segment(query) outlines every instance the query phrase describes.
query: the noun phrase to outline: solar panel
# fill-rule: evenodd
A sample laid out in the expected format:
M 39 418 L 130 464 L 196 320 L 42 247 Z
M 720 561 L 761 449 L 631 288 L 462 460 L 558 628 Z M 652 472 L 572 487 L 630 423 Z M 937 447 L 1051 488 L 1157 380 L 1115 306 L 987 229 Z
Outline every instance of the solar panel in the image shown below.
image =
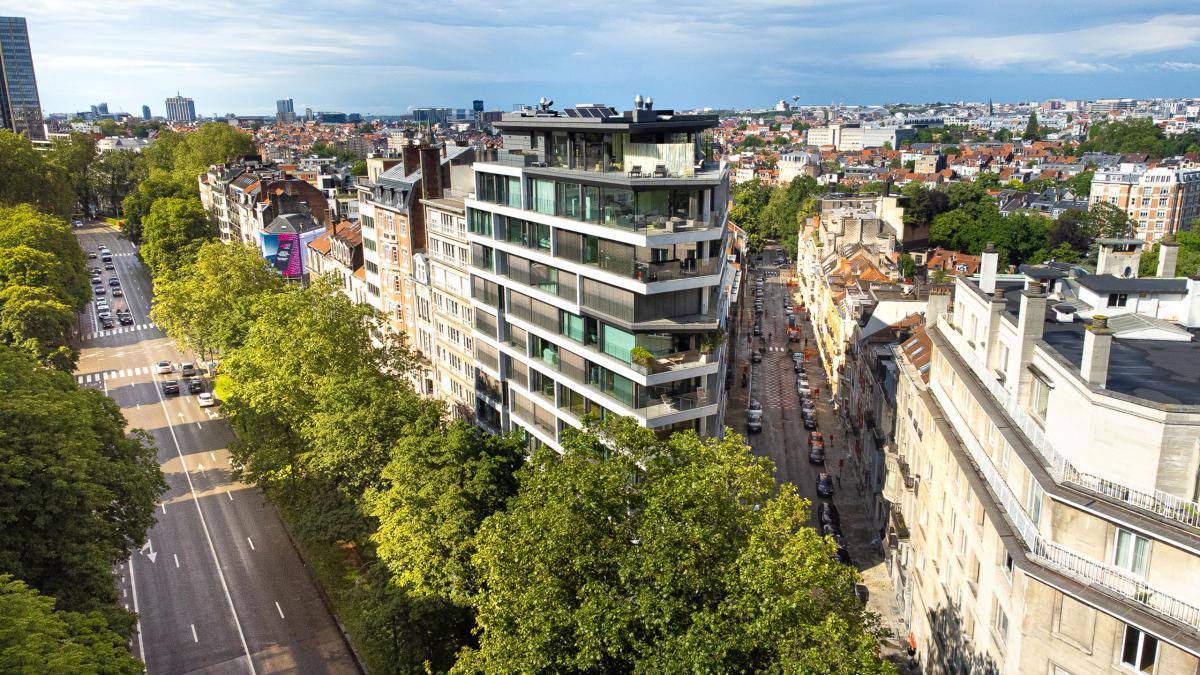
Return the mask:
M 564 113 L 569 117 L 577 117 L 578 115 L 577 110 L 570 108 L 565 108 Z

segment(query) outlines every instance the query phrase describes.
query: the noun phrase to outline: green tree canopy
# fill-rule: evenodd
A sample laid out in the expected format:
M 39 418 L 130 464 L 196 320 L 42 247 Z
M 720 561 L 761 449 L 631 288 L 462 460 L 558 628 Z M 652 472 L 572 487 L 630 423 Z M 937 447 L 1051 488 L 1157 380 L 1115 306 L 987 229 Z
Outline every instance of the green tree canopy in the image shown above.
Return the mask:
M 54 261 L 38 258 L 52 266 L 43 278 L 54 280 L 51 290 L 76 311 L 81 311 L 90 300 L 91 294 L 85 256 L 69 224 L 58 218 L 36 211 L 33 207 L 27 205 L 11 208 L 0 208 L 0 249 L 26 247 L 51 255 Z
M 1081 152 L 1131 153 L 1146 153 L 1155 158 L 1174 156 L 1187 152 L 1189 147 L 1200 142 L 1200 132 L 1195 131 L 1168 136 L 1149 118 L 1114 119 L 1096 124 L 1090 128 L 1087 140 L 1078 147 Z
M 166 489 L 154 449 L 142 433 L 126 434 L 126 422 L 116 404 L 97 390 L 77 388 L 70 374 L 38 367 L 32 358 L 0 345 L 0 424 L 0 485 L 5 485 L 5 498 L 0 503 L 0 568 L 56 599 L 63 608 L 75 611 L 102 610 L 116 627 L 127 628 L 132 618 L 118 608 L 112 568 L 145 540 L 159 495 Z
M 1193 221 L 1191 230 L 1181 230 L 1175 234 L 1179 248 L 1177 255 L 1175 277 L 1193 277 L 1200 274 L 1200 219 Z M 1160 252 L 1161 240 L 1155 242 L 1148 252 L 1142 255 L 1140 266 L 1139 276 L 1146 277 L 1156 276 Z
M 1030 112 L 1030 115 L 1025 130 L 1022 136 L 1023 140 L 1030 141 L 1040 140 L 1041 138 L 1036 111 Z
M 142 222 L 143 245 L 139 249 L 140 255 L 155 278 L 168 274 L 191 262 L 200 246 L 214 237 L 214 229 L 207 213 L 197 199 L 163 198 L 153 202 L 149 213 Z
M 57 165 L 47 161 L 45 155 L 35 150 L 30 140 L 25 136 L 6 129 L 0 129 L 0 185 L 0 207 L 12 207 L 27 204 L 39 210 L 68 218 L 75 209 L 77 199 L 64 170 Z
M 83 211 L 90 212 L 94 204 L 91 175 L 92 167 L 97 158 L 96 141 L 92 136 L 72 131 L 67 137 L 55 138 L 52 142 L 48 157 L 49 161 L 59 167 L 76 197 L 78 204 Z
M 254 306 L 264 295 L 282 291 L 283 283 L 280 277 L 269 268 L 256 248 L 246 245 L 207 241 L 200 246 L 194 262 L 156 282 L 154 304 L 150 313 L 151 319 L 184 347 L 198 352 L 207 348 L 225 352 L 241 345 L 255 318 Z
M 940 191 L 929 188 L 918 182 L 911 182 L 902 187 L 901 194 L 905 197 L 903 221 L 906 226 L 923 226 L 931 224 L 934 218 L 948 208 L 948 199 L 946 194 Z
M 490 516 L 479 531 L 476 561 L 485 581 L 478 599 L 479 650 L 466 650 L 457 669 L 509 672 L 689 672 L 719 670 L 730 672 L 881 673 L 893 670 L 875 656 L 877 618 L 866 612 L 853 593 L 858 573 L 834 560 L 834 546 L 810 527 L 806 502 L 789 486 L 776 489 L 770 462 L 752 455 L 737 435 L 702 440 L 693 432 L 679 432 L 664 441 L 627 418 L 587 432 L 568 434 L 562 456 L 549 449 L 537 450 L 518 474 L 519 492 L 505 511 Z
M 356 161 L 357 155 L 348 149 L 321 142 L 313 144 L 309 149 L 308 153 L 321 157 L 333 157 L 340 163 L 346 163 Z
M 119 215 L 123 200 L 146 176 L 145 163 L 140 154 L 132 150 L 111 150 L 101 154 L 91 168 L 90 180 L 93 192 L 105 199 L 114 216 Z
M 0 290 L 0 343 L 11 346 L 32 356 L 40 362 L 66 372 L 72 371 L 76 365 L 77 352 L 70 342 L 70 333 L 75 321 L 75 313 L 47 288 L 21 285 L 5 285 Z M 1 256 L 5 249 L 0 249 Z
M 167 198 L 188 198 L 194 196 L 191 185 L 176 178 L 169 172 L 156 167 L 149 171 L 148 177 L 138 183 L 137 187 L 123 198 L 122 205 L 123 214 L 122 229 L 128 238 L 135 243 L 142 243 L 142 221 L 149 215 L 151 208 L 156 200 Z
M 136 675 L 144 672 L 144 665 L 130 654 L 121 636 L 110 629 L 103 615 L 95 612 L 81 613 L 56 610 L 54 598 L 44 596 L 8 574 L 0 574 L 0 671 L 13 674 L 62 673 L 95 673 Z
M 351 176 L 366 176 L 368 172 L 367 164 L 365 160 L 356 160 L 352 166 L 351 171 Z
M 198 190 L 197 179 L 200 174 L 206 172 L 211 165 L 223 163 L 241 157 L 255 154 L 256 148 L 252 136 L 225 123 L 213 122 L 203 124 L 196 130 L 185 134 L 172 150 L 172 171 L 176 178 L 188 184 L 193 191 Z

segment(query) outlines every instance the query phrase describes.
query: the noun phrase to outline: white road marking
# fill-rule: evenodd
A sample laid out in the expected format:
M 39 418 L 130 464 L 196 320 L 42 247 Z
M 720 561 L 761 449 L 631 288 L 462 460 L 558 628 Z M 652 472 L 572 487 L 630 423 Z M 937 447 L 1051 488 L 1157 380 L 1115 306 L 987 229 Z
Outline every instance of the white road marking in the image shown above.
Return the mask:
M 275 604 L 276 606 L 281 619 L 284 619 L 285 617 L 283 612 L 278 601 L 276 601 Z
M 233 495 L 228 491 L 230 490 L 226 490 L 226 493 L 229 498 L 231 501 L 234 500 Z
M 251 538 L 247 536 L 247 539 L 252 550 L 256 550 L 253 542 Z
M 131 554 L 129 561 L 130 585 L 133 598 L 133 612 L 138 616 L 136 626 L 138 645 L 138 649 L 141 660 L 146 664 L 144 644 L 141 627 L 138 600 L 136 589 L 136 582 L 134 574 L 133 558 Z
M 161 507 L 164 514 L 166 513 L 165 504 L 165 502 L 163 502 L 162 504 L 161 502 Z
M 196 630 L 194 624 L 190 624 L 190 626 L 193 637 L 195 643 L 198 643 L 198 638 Z M 253 668 L 252 663 L 251 666 Z
M 210 451 L 209 453 L 211 461 L 212 460 L 215 464 L 216 460 L 215 455 L 214 453 Z
M 258 675 L 234 603 L 209 529 L 193 482 L 187 469 L 184 455 L 173 425 L 170 421 L 170 416 L 161 389 L 155 388 L 161 408 L 168 424 L 168 429 L 184 470 L 184 474 L 209 548 L 228 606 L 230 610 L 243 652 L 246 656 L 250 674 Z
M 196 425 L 198 429 L 202 429 L 201 423 L 200 422 L 196 422 Z
M 174 562 L 176 567 L 179 568 L 180 564 L 178 559 L 177 554 L 173 554 Z

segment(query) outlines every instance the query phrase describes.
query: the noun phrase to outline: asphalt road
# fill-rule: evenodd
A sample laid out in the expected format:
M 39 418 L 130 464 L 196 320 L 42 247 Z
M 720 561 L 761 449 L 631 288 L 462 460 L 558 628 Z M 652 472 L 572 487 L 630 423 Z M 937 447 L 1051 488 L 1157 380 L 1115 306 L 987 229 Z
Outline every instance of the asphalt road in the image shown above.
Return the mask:
M 113 307 L 129 306 L 135 325 L 99 331 L 92 306 L 79 322 L 81 353 L 76 376 L 81 385 L 103 390 L 122 408 L 131 428 L 145 429 L 157 447 L 169 488 L 162 498 L 147 546 L 118 569 L 120 588 L 128 608 L 139 613 L 139 631 L 133 641 L 133 652 L 145 662 L 149 673 L 354 673 L 360 672 L 314 582 L 292 546 L 275 511 L 255 488 L 231 480 L 228 449 L 233 434 L 215 408 L 199 408 L 194 394 L 162 395 L 154 365 L 161 360 L 177 364 L 195 359 L 178 351 L 173 342 L 153 326 L 147 317 L 152 289 L 149 277 L 131 245 L 111 227 L 97 224 L 76 230 L 85 252 L 94 252 L 102 242 L 113 252 L 116 271 L 104 271 L 104 278 L 118 275 L 126 297 L 109 299 Z M 90 266 L 104 267 L 98 259 L 88 261 Z

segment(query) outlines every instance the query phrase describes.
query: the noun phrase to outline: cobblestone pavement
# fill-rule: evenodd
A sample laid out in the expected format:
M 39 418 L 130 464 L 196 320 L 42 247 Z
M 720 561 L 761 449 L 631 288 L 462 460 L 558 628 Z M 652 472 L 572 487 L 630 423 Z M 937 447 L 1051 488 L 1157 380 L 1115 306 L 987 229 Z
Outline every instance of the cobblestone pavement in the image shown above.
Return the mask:
M 753 337 L 752 330 L 755 322 L 753 277 L 748 281 L 741 309 L 737 369 L 727 408 L 726 425 L 745 435 L 755 454 L 769 458 L 777 465 L 776 481 L 796 484 L 799 493 L 815 505 L 826 500 L 837 505 L 848 549 L 863 578 L 868 608 L 880 615 L 883 623 L 896 635 L 881 647 L 884 656 L 898 665 L 901 673 L 910 672 L 902 665 L 907 661 L 901 644 L 907 634 L 877 536 L 868 518 L 860 471 L 846 445 L 849 435 L 830 402 L 829 392 L 810 324 L 797 318 L 797 326 L 801 328 L 801 341 L 788 343 L 785 302 L 799 303 L 798 294 L 787 285 L 787 272 L 763 264 L 757 271 L 766 274 L 764 311 L 762 315 L 762 337 Z M 825 436 L 827 458 L 825 466 L 809 463 L 808 433 L 803 426 L 791 351 L 803 350 L 810 355 L 805 367 L 810 385 L 820 393 L 814 396 L 818 428 Z M 751 397 L 760 401 L 764 410 L 763 432 L 747 434 L 745 410 Z M 835 477 L 836 487 L 832 500 L 816 497 L 816 478 L 823 470 Z M 753 350 L 762 350 L 762 363 L 751 364 L 749 356 Z

